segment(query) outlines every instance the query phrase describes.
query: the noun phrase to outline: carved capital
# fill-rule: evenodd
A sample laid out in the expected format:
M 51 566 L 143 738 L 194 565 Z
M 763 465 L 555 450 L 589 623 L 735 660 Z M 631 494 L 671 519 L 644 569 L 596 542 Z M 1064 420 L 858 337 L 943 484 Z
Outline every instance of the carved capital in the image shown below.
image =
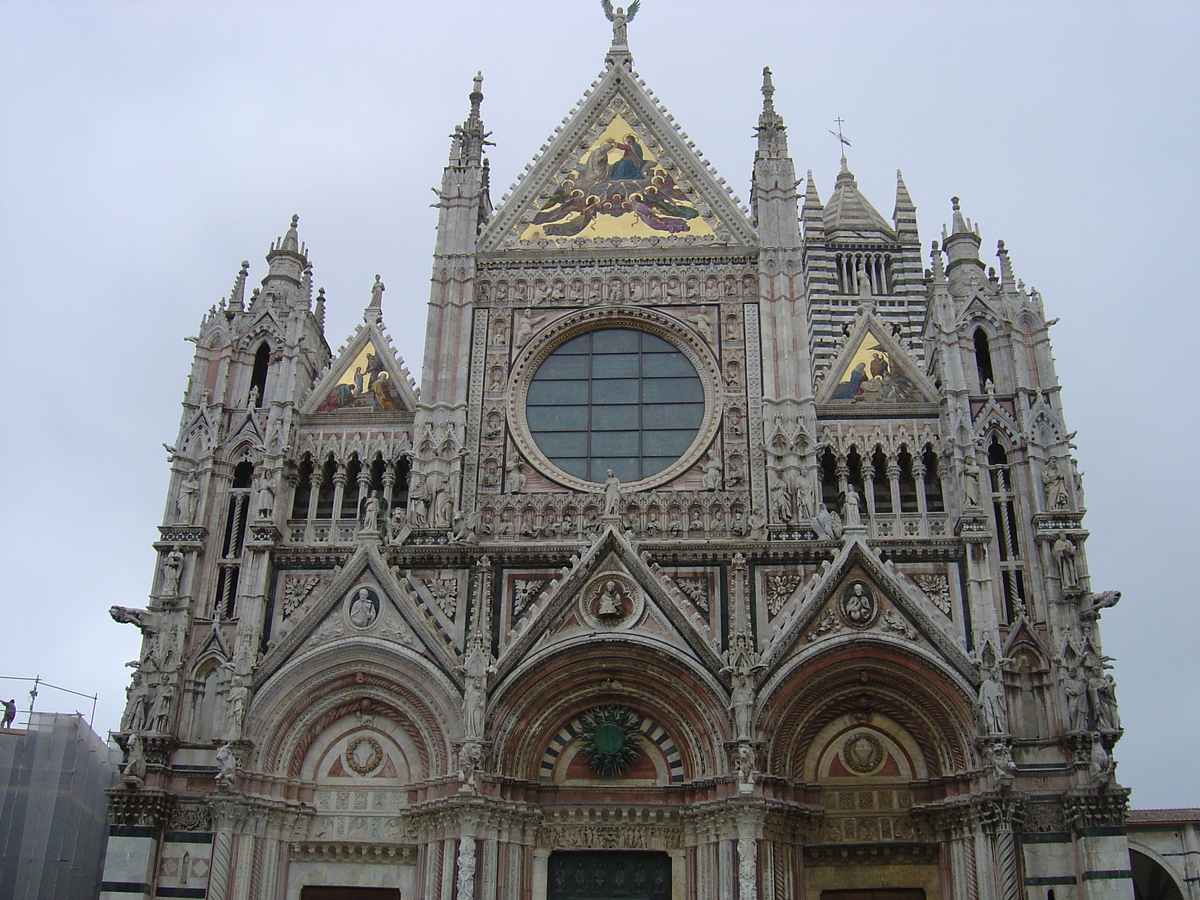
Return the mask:
M 110 824 L 114 826 L 128 827 L 132 826 L 141 827 L 161 828 L 166 820 L 172 804 L 170 796 L 160 788 L 145 787 L 138 789 L 114 788 L 107 791 Z

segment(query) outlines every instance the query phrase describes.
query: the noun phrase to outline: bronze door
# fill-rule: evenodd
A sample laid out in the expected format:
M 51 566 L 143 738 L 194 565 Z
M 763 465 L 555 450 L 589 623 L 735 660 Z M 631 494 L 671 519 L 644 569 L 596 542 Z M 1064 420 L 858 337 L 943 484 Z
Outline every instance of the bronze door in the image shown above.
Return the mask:
M 553 852 L 549 858 L 548 881 L 548 900 L 671 900 L 671 860 L 667 853 L 659 852 L 622 851 Z

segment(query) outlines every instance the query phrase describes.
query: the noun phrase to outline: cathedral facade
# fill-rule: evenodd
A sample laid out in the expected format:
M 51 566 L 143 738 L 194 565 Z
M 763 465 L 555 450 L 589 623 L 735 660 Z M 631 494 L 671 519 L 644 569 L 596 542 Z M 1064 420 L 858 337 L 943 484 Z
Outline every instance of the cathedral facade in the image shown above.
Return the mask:
M 150 605 L 110 611 L 145 635 L 118 738 L 126 753 L 120 785 L 109 793 L 111 823 L 103 898 L 538 900 L 858 900 L 1073 900 L 1132 896 L 1123 789 L 1110 755 L 1122 731 L 1097 619 L 1120 595 L 1095 590 L 1088 575 L 1083 493 L 1063 415 L 1042 298 L 1019 282 L 1002 241 L 991 269 L 980 259 L 982 236 L 955 202 L 939 240 L 921 245 L 914 204 L 899 176 L 890 220 L 864 198 L 845 162 L 825 203 L 812 178 L 798 179 L 766 70 L 749 209 L 742 208 L 634 71 L 619 9 L 603 72 L 499 207 L 491 203 L 479 78 L 442 177 L 421 387 L 392 350 L 379 278 L 356 331 L 334 355 L 296 221 L 270 249 L 262 283 L 248 296 L 245 262 L 227 299 L 203 318 L 183 405 Z

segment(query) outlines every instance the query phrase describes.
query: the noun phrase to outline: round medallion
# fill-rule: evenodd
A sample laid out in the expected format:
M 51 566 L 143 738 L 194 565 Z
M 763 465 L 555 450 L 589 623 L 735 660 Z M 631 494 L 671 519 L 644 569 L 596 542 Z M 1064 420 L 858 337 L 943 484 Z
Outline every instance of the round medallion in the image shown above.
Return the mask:
M 856 581 L 848 585 L 842 593 L 839 603 L 840 613 L 845 622 L 852 627 L 863 629 L 870 627 L 875 621 L 879 614 L 879 605 L 870 586 L 862 581 Z
M 859 732 L 849 736 L 843 744 L 841 755 L 843 763 L 852 771 L 858 774 L 869 774 L 877 770 L 882 764 L 885 754 L 882 744 L 874 735 L 866 732 Z
M 366 775 L 379 767 L 383 760 L 383 748 L 377 740 L 368 736 L 361 736 L 350 741 L 344 752 L 344 756 L 347 766 L 359 775 Z
M 352 627 L 359 630 L 365 630 L 374 625 L 379 616 L 380 606 L 379 597 L 374 588 L 363 586 L 359 586 L 351 590 L 345 603 L 346 617 Z
M 586 585 L 580 596 L 580 609 L 583 619 L 596 630 L 627 627 L 638 621 L 643 611 L 644 603 L 642 592 L 633 581 L 626 576 L 614 573 L 606 573 L 598 576 Z
M 580 729 L 579 736 L 584 745 L 580 752 L 587 758 L 589 768 L 603 777 L 615 777 L 624 772 L 641 754 L 637 729 L 637 715 L 628 707 L 616 705 L 594 708 L 580 717 Z

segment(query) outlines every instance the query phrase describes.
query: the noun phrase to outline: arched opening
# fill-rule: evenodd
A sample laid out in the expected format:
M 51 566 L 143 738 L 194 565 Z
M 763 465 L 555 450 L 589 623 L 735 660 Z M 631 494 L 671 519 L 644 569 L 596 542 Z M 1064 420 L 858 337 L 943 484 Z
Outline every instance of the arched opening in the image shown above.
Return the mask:
M 192 724 L 192 736 L 199 741 L 213 740 L 220 737 L 217 730 L 219 724 L 221 668 L 215 660 L 211 660 L 198 671 L 196 679 L 200 684 L 200 690 L 196 701 Z
M 898 455 L 900 499 L 901 513 L 913 513 L 918 512 L 917 489 L 913 468 L 913 457 L 905 445 Z
M 988 336 L 982 327 L 975 329 L 973 338 L 979 391 L 984 391 L 989 381 L 994 384 L 995 381 Z
M 311 454 L 306 453 L 300 463 L 298 471 L 298 476 L 293 496 L 293 501 L 290 519 L 305 518 L 308 513 L 309 503 L 312 492 L 312 480 L 314 465 Z
M 263 341 L 259 346 L 255 354 L 255 359 L 251 377 L 251 383 L 248 395 L 248 401 L 250 405 L 256 408 L 266 405 L 266 381 L 270 361 L 271 349 L 267 342 Z
M 941 513 L 945 511 L 945 507 L 941 481 L 938 469 L 938 458 L 931 445 L 927 445 L 922 457 L 924 468 L 924 484 L 927 508 L 930 513 Z
M 1135 900 L 1183 900 L 1183 895 L 1179 886 L 1169 871 L 1147 854 L 1131 849 L 1129 853 Z
M 836 460 L 831 449 L 827 447 L 820 457 L 821 475 L 822 501 L 827 509 L 836 510 L 838 506 L 838 500 L 840 489 L 838 481 Z
M 875 475 L 873 483 L 874 501 L 876 514 L 890 514 L 894 512 L 890 484 L 890 477 L 888 467 L 888 461 L 881 447 L 877 445 L 872 458 L 872 465 Z

